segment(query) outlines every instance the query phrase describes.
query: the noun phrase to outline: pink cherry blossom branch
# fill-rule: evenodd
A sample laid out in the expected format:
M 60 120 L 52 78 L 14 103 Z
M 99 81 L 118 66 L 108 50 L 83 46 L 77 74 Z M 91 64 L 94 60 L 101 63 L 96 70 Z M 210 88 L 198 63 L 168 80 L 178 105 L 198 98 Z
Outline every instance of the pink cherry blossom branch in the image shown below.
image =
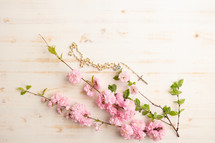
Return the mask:
M 101 124 L 105 124 L 111 126 L 115 126 L 114 124 L 109 123 L 101 120 L 99 119 L 93 118 L 95 117 L 91 117 L 87 115 L 86 116 L 86 117 L 95 121 L 96 122 L 100 122 Z M 26 92 L 31 94 L 35 96 L 40 96 L 38 97 L 44 98 L 48 101 L 52 100 L 51 99 L 44 96 L 42 96 L 36 93 L 32 92 L 28 90 L 26 90 Z M 122 126 L 117 126 L 115 127 L 120 127 Z M 68 110 L 73 111 L 71 109 Z
M 166 117 L 169 122 L 168 124 L 166 121 L 162 120 L 161 121 L 170 126 L 176 131 L 177 137 L 179 137 L 178 131 L 176 129 L 169 118 L 167 114 L 165 114 L 165 119 Z M 70 69 L 73 71 L 74 69 L 65 62 L 61 57 L 56 54 L 58 53 L 53 54 L 63 63 Z M 162 111 L 164 111 L 162 107 L 160 105 L 156 104 L 150 100 L 140 92 L 139 92 L 142 96 L 148 100 L 151 104 L 162 109 Z M 83 78 L 81 78 L 83 81 L 89 85 L 98 92 L 98 93 L 103 95 L 103 96 L 105 95 L 92 85 L 86 80 Z M 47 42 L 43 36 L 39 34 L 44 41 L 46 43 L 47 47 L 51 47 Z

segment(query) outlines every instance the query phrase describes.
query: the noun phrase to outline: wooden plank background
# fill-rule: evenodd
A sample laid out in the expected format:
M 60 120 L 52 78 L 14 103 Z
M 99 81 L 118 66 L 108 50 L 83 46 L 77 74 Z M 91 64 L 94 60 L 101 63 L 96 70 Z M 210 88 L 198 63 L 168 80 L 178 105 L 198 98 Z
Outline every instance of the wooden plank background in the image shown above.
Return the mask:
M 119 134 L 119 130 L 113 127 L 103 127 L 101 132 L 96 132 L 91 128 L 84 128 L 56 114 L 54 109 L 50 109 L 45 105 L 41 103 L 39 98 L 30 95 L 20 96 L 15 88 L 29 84 L 33 86 L 32 90 L 38 92 L 47 87 L 49 96 L 57 91 L 70 98 L 72 103 L 78 102 L 86 105 L 95 117 L 108 121 L 108 114 L 101 110 L 95 105 L 94 100 L 84 95 L 82 90 L 84 83 L 74 86 L 68 83 L 65 77 L 69 69 L 48 53 L 44 43 L 37 34 L 41 34 L 47 39 L 49 43 L 57 46 L 57 51 L 64 54 L 65 59 L 73 68 L 79 68 L 78 64 L 73 57 L 68 57 L 69 46 L 73 41 L 77 42 L 81 51 L 96 62 L 113 62 L 124 61 L 144 77 L 149 85 L 138 83 L 138 88 L 152 100 L 162 105 L 169 104 L 176 107 L 172 102 L 176 98 L 168 94 L 169 86 L 172 82 L 181 78 L 185 79 L 182 96 L 187 100 L 183 106 L 185 110 L 181 117 L 180 139 L 176 137 L 172 129 L 168 127 L 165 138 L 161 142 L 166 143 L 215 142 L 215 98 L 213 90 L 215 86 L 215 0 L 209 0 L 130 0 L 63 0 L 0 0 L 0 7 L 0 128 L 0 143 L 64 142 L 85 143 L 101 142 L 105 143 L 116 142 L 120 143 L 139 142 L 134 140 L 128 141 L 122 139 Z M 114 72 L 110 70 L 99 73 L 93 68 L 81 68 L 86 79 L 90 79 L 90 75 L 95 75 L 103 80 L 103 89 L 107 88 L 108 83 L 113 83 Z M 148 120 L 137 114 L 135 118 Z M 143 103 L 147 103 L 146 99 L 139 97 Z M 142 142 L 154 142 L 147 138 Z M 176 117 L 171 119 L 176 122 Z M 135 75 L 131 79 L 136 80 Z

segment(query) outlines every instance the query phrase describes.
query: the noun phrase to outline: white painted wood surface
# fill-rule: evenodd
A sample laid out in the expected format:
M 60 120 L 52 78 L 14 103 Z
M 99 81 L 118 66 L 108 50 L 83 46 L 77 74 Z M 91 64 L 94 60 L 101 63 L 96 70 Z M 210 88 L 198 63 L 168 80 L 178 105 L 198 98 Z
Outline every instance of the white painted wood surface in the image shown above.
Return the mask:
M 187 100 L 183 106 L 185 110 L 181 117 L 180 139 L 176 137 L 172 129 L 168 127 L 163 143 L 184 142 L 188 143 L 195 142 L 204 142 L 211 143 L 215 142 L 215 111 L 214 107 L 215 69 L 215 0 L 164 0 L 160 1 L 152 0 L 124 0 L 120 1 L 112 0 L 107 1 L 101 0 L 66 0 L 53 1 L 49 0 L 0 0 L 0 7 L 0 120 L 0 143 L 8 143 L 65 142 L 84 143 L 92 143 L 96 142 L 111 143 L 140 142 L 135 140 L 127 141 L 122 139 L 119 134 L 119 130 L 113 127 L 103 127 L 102 132 L 96 132 L 91 128 L 83 128 L 72 122 L 67 120 L 55 113 L 54 109 L 50 109 L 39 101 L 40 99 L 31 95 L 20 96 L 15 87 L 31 84 L 36 93 L 47 86 L 49 97 L 52 93 L 59 92 L 71 99 L 73 103 L 77 102 L 85 104 L 95 117 L 107 120 L 108 114 L 100 110 L 91 99 L 84 95 L 82 91 L 83 83 L 77 86 L 72 86 L 66 81 L 65 76 L 69 69 L 48 53 L 44 43 L 38 35 L 40 33 L 52 44 L 57 45 L 57 51 L 64 54 L 64 58 L 72 67 L 79 68 L 74 58 L 67 56 L 69 46 L 73 41 L 77 42 L 81 51 L 96 62 L 111 62 L 124 61 L 139 73 L 148 81 L 149 85 L 138 83 L 139 87 L 144 94 L 154 101 L 162 105 L 169 104 L 175 107 L 172 103 L 175 97 L 168 94 L 169 86 L 172 82 L 181 78 L 185 79 L 182 96 Z M 114 71 L 105 71 L 101 73 L 91 68 L 84 68 L 80 71 L 85 72 L 85 79 L 94 74 L 103 80 L 104 90 L 108 84 L 113 82 L 112 78 Z M 137 114 L 136 118 L 147 120 Z M 147 139 L 143 141 L 149 143 L 154 141 Z M 144 99 L 140 97 L 142 102 L 147 103 Z

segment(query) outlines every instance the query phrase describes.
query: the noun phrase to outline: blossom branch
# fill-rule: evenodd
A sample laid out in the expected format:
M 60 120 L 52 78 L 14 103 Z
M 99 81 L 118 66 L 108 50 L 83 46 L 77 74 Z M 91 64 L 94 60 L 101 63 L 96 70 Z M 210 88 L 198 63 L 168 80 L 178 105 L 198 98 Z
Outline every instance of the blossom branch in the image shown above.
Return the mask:
M 101 122 L 99 123 L 105 124 L 111 126 L 115 126 L 114 124 L 109 123 L 101 120 L 99 119 L 93 118 L 95 117 L 91 117 L 88 115 L 85 116 L 90 119 L 91 119 L 96 122 Z M 35 96 L 40 96 L 38 97 L 44 98 L 48 101 L 52 100 L 51 99 L 47 97 L 46 98 L 43 94 L 42 96 L 38 94 L 28 90 L 26 90 L 26 93 L 29 93 Z M 67 109 L 70 111 L 72 111 L 72 109 Z M 115 127 L 120 127 L 122 126 L 117 126 Z

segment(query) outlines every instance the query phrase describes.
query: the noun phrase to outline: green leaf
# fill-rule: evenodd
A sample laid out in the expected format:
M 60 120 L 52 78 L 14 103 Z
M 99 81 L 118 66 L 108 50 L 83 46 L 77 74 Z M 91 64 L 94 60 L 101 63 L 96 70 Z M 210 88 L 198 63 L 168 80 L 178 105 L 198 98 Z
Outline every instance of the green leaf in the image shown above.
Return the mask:
M 128 86 L 131 86 L 133 84 L 129 79 L 128 84 Z
M 62 52 L 59 58 L 61 61 L 62 59 L 63 53 Z
M 175 111 L 170 111 L 170 113 L 168 113 L 172 116 L 176 116 L 177 114 L 177 112 Z
M 152 114 L 148 114 L 147 116 L 148 118 L 152 118 L 153 115 Z
M 26 88 L 27 90 L 31 88 L 32 86 L 31 85 L 27 85 Z
M 55 50 L 55 46 L 48 46 L 48 51 L 52 54 L 57 55 L 56 51 Z
M 153 116 L 155 117 L 153 118 L 157 118 L 157 113 L 155 111 Z
M 143 110 L 142 115 L 146 115 L 150 112 L 147 111 L 144 111 Z
M 157 115 L 157 119 L 160 120 L 163 118 L 163 115 Z
M 41 95 L 43 96 L 44 95 L 46 90 L 48 89 L 46 88 L 45 88 L 42 93 Z
M 178 86 L 181 87 L 183 84 L 184 79 L 180 79 L 178 82 Z
M 170 91 L 168 92 L 173 95 L 178 95 L 178 90 L 174 88 Z
M 174 82 L 171 86 L 172 89 L 174 89 L 178 88 L 178 86 L 177 82 Z
M 167 114 L 169 114 L 171 110 L 171 107 L 170 107 L 164 106 L 166 107 L 163 107 L 164 112 Z
M 141 112 L 141 110 L 142 110 L 140 106 L 137 105 L 135 109 L 135 111 L 137 111 Z
M 116 92 L 117 87 L 116 84 L 112 84 L 114 85 L 108 85 L 108 89 L 112 91 L 112 92 Z
M 118 80 L 119 80 L 119 75 L 117 75 L 113 77 L 113 79 Z
M 181 109 L 178 114 L 182 114 L 180 113 L 186 109 Z
M 23 91 L 25 90 L 21 87 L 18 87 L 17 90 L 19 90 Z
M 25 91 L 21 91 L 21 93 L 19 94 L 23 95 L 27 92 Z
M 128 86 L 135 85 L 136 85 L 136 82 L 131 82 L 129 79 L 128 84 Z
M 185 99 L 180 99 L 178 103 L 178 104 L 182 105 L 185 101 Z
M 167 106 L 166 104 L 163 108 L 164 112 L 165 111 L 167 110 Z
M 129 89 L 128 89 L 124 91 L 123 96 L 126 100 L 128 97 L 129 97 L 130 93 Z
M 137 97 L 134 101 L 136 105 L 140 106 L 140 101 Z
M 149 105 L 147 104 L 145 104 L 140 107 L 144 110 L 145 110 L 149 111 L 150 109 Z
M 118 74 L 122 73 L 123 68 L 121 68 L 119 72 L 118 73 Z

